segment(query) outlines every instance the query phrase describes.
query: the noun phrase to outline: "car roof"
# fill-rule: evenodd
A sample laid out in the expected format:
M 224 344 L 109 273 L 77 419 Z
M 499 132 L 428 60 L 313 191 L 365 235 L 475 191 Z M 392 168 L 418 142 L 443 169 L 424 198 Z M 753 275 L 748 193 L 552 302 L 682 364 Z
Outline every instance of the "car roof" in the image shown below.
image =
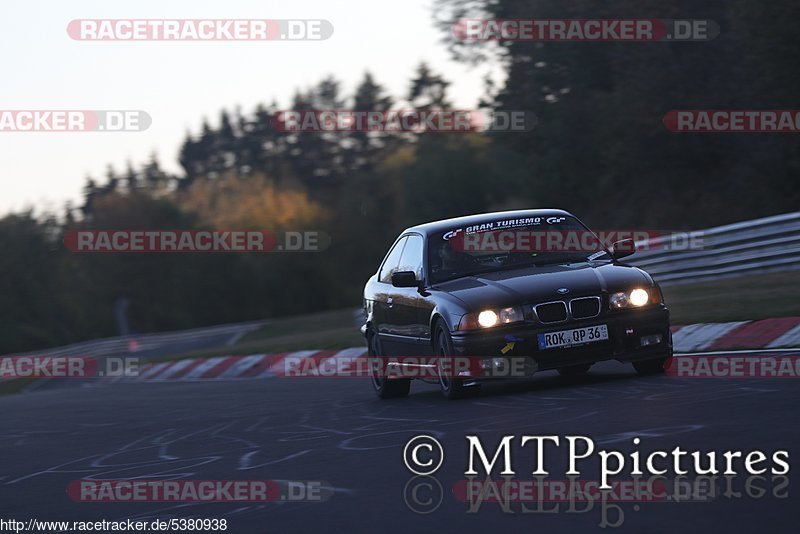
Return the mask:
M 425 235 L 429 235 L 455 228 L 482 224 L 494 221 L 515 218 L 521 218 L 541 216 L 567 216 L 574 217 L 571 213 L 558 209 L 530 209 L 526 210 L 518 210 L 494 212 L 464 216 L 425 223 L 407 228 L 403 233 L 416 232 Z

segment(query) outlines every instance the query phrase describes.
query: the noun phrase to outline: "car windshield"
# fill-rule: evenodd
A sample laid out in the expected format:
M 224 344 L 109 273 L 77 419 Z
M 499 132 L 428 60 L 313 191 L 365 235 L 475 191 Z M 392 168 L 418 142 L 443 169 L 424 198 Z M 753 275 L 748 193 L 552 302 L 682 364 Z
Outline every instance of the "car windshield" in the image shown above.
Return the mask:
M 560 216 L 538 216 L 528 218 L 502 219 L 472 226 L 455 227 L 430 236 L 428 258 L 431 284 L 471 275 L 519 268 L 590 261 L 610 258 L 597 236 L 572 217 Z

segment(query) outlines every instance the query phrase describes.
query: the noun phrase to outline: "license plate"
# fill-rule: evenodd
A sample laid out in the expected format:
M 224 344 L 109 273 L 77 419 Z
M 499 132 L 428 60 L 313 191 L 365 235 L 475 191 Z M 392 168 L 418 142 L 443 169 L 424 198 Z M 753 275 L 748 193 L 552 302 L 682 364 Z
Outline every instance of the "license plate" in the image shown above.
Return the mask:
M 608 328 L 606 324 L 547 333 L 538 334 L 538 345 L 541 350 L 560 347 L 566 347 L 601 341 L 608 340 Z

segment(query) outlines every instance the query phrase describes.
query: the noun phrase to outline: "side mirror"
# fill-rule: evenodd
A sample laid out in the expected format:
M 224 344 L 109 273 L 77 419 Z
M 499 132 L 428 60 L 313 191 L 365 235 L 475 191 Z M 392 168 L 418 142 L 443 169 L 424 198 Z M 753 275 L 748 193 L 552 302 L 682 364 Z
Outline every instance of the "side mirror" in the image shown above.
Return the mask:
M 612 255 L 615 259 L 619 259 L 624 258 L 630 256 L 636 252 L 636 248 L 635 243 L 633 239 L 624 239 L 613 243 L 611 251 Z
M 419 287 L 419 283 L 416 277 L 415 272 L 411 271 L 397 271 L 392 274 L 391 279 L 392 285 L 395 287 Z

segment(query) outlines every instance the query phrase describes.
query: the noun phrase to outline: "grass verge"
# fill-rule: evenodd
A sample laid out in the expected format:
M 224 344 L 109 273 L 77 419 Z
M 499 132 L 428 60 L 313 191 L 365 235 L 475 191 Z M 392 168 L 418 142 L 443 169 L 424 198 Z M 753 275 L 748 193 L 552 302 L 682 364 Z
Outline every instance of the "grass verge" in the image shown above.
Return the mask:
M 36 378 L 16 378 L 14 379 L 5 380 L 0 382 L 0 396 L 18 393 L 33 383 Z
M 800 270 L 781 273 L 749 276 L 726 280 L 669 286 L 664 288 L 665 299 L 671 311 L 671 323 L 683 325 L 704 322 L 720 322 L 742 320 L 751 320 L 794 315 L 800 315 Z M 365 345 L 351 308 L 337 310 L 273 320 L 261 328 L 246 335 L 234 345 L 174 355 L 160 360 L 218 356 L 284 352 L 308 349 L 337 349 Z
M 671 312 L 671 323 L 685 325 L 704 322 L 721 322 L 743 320 L 755 320 L 776 317 L 800 315 L 800 270 L 786 272 L 754 275 L 724 280 L 677 285 L 664 287 L 665 300 Z
M 211 357 L 221 355 L 242 355 L 264 353 L 273 353 L 312 349 L 339 349 L 365 345 L 354 315 L 354 307 L 341 310 L 336 310 L 272 320 L 262 327 L 244 336 L 234 345 L 185 353 L 162 358 L 157 358 L 152 361 L 160 361 L 193 357 Z

